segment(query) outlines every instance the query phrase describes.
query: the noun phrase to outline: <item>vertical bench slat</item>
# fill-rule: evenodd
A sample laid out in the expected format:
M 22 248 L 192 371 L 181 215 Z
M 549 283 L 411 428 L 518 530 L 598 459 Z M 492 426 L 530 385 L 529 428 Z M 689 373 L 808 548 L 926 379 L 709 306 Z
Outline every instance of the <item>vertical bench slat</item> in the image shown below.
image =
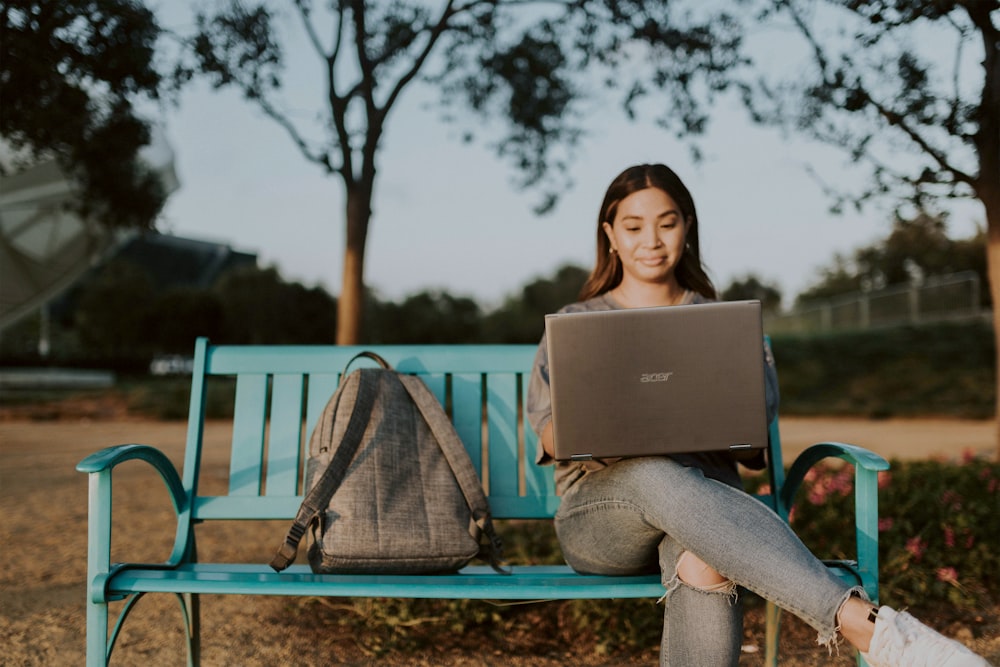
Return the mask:
M 442 406 L 446 406 L 447 378 L 445 373 L 433 373 L 431 374 L 423 374 L 419 376 L 431 392 Z
M 535 465 L 534 463 L 538 445 L 538 438 L 527 419 L 527 390 L 529 378 L 528 374 L 522 374 L 521 379 L 521 426 L 523 434 L 524 451 L 521 463 L 525 482 L 525 491 L 526 497 L 552 497 L 556 495 L 552 468 Z
M 197 489 L 200 475 L 204 430 L 204 415 L 206 408 L 207 385 L 209 376 L 206 372 L 208 343 L 207 338 L 200 338 L 196 340 L 192 377 L 192 386 L 191 390 L 184 462 L 183 467 L 183 484 L 186 489 Z
M 473 464 L 482 479 L 483 475 L 482 444 L 482 387 L 480 374 L 454 374 L 452 378 L 452 419 L 457 433 L 466 446 Z
M 490 482 L 490 496 L 519 496 L 517 420 L 517 379 L 514 373 L 491 373 L 487 380 L 487 411 Z
M 229 485 L 230 495 L 259 495 L 261 488 L 261 471 L 263 459 L 268 378 L 266 374 L 241 374 L 237 378 Z
M 313 430 L 317 423 L 323 410 L 337 388 L 339 381 L 339 373 L 321 374 L 314 374 L 308 375 L 308 390 L 305 419 L 306 431 L 306 447 L 311 438 Z
M 302 404 L 304 389 L 304 377 L 300 374 L 283 374 L 274 376 L 272 384 L 271 414 L 268 441 L 268 460 L 265 491 L 267 495 L 296 495 L 297 491 L 302 449 Z

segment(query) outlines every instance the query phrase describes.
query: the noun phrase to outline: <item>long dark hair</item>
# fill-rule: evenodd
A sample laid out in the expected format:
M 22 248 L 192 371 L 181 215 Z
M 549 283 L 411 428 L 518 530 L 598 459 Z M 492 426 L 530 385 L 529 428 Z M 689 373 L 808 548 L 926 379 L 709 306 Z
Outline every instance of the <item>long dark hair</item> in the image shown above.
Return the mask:
M 596 263 L 581 291 L 579 299 L 583 301 L 605 293 L 618 285 L 622 279 L 622 265 L 616 253 L 610 253 L 611 244 L 603 228 L 604 221 L 612 225 L 620 202 L 632 193 L 649 188 L 657 188 L 668 194 L 678 205 L 688 225 L 685 250 L 674 272 L 681 287 L 692 290 L 707 298 L 716 299 L 717 293 L 700 260 L 697 214 L 692 196 L 677 174 L 667 166 L 660 164 L 645 164 L 630 167 L 617 176 L 609 186 L 604 198 L 597 221 L 597 244 Z

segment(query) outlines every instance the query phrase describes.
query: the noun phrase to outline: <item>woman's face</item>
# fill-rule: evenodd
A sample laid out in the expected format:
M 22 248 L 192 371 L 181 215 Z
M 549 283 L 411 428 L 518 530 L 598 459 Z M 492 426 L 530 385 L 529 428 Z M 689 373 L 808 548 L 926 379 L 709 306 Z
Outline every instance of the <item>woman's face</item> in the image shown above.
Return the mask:
M 688 224 L 675 201 L 665 192 L 658 188 L 650 187 L 633 193 L 624 198 L 619 204 L 613 221 L 602 224 L 613 248 L 619 256 L 623 269 L 622 284 L 633 281 L 649 283 L 668 283 L 674 281 L 674 271 L 683 254 Z

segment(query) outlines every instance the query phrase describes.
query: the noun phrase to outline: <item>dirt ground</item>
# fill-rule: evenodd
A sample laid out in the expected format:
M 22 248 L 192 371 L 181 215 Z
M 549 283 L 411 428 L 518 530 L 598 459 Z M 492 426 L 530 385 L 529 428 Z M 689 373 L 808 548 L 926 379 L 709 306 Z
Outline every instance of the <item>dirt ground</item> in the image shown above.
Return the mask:
M 24 666 L 80 665 L 84 664 L 87 478 L 73 468 L 84 456 L 112 444 L 139 442 L 160 447 L 179 465 L 185 437 L 184 423 L 143 421 L 109 413 L 97 420 L 85 415 L 58 415 L 58 419 L 38 421 L 0 413 L 0 544 L 6 566 L 0 571 L 0 664 Z M 464 638 L 442 626 L 440 643 L 417 650 L 398 649 L 382 655 L 348 626 L 331 623 L 305 629 L 299 624 L 318 601 L 268 597 L 204 596 L 202 604 L 202 652 L 204 665 L 433 665 L 452 666 L 509 665 L 522 666 L 656 664 L 656 646 L 639 655 L 622 657 L 582 654 L 570 637 L 539 637 L 532 630 L 530 609 L 515 618 L 521 620 L 491 634 Z M 885 421 L 784 418 L 783 429 L 786 464 L 807 444 L 825 439 L 858 443 L 891 458 L 956 458 L 965 451 L 992 453 L 995 433 L 993 422 L 922 419 Z M 111 560 L 152 561 L 165 559 L 173 537 L 172 514 L 158 481 L 138 464 L 126 464 L 115 477 L 116 535 Z M 183 665 L 185 661 L 178 606 L 169 596 L 150 596 L 136 607 L 116 647 L 114 664 Z M 259 561 L 268 558 L 285 525 L 254 527 L 223 525 L 199 533 L 199 552 L 203 559 L 218 557 Z M 832 657 L 815 645 L 815 634 L 795 618 L 784 615 L 782 665 L 854 665 L 848 654 Z M 982 627 L 940 626 L 1000 664 L 1000 609 L 987 610 Z M 742 666 L 762 665 L 763 625 L 760 607 L 748 610 Z M 226 475 L 226 461 L 209 459 L 202 468 L 207 481 Z M 207 441 L 226 442 L 230 436 L 226 423 L 209 423 Z M 340 605 L 340 613 L 357 614 L 355 609 Z M 371 627 L 372 636 L 382 636 L 380 627 Z

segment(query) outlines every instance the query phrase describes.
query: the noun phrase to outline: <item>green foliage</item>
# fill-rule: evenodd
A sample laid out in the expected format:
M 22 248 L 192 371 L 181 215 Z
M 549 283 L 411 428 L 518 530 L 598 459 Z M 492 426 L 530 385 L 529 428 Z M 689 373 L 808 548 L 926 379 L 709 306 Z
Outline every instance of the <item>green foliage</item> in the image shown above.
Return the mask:
M 220 339 L 224 330 L 224 312 L 223 304 L 216 295 L 208 291 L 189 288 L 174 288 L 166 291 L 157 297 L 151 307 L 147 322 L 149 341 L 159 353 L 190 354 L 193 341 L 199 336 L 207 336 L 214 340 Z
M 884 531 L 880 537 L 885 542 L 880 552 L 884 585 L 888 593 L 887 600 L 894 600 L 897 606 L 925 606 L 930 599 L 970 609 L 1000 598 L 1000 464 L 969 458 L 960 466 L 927 461 L 915 462 L 905 465 L 895 464 L 886 485 L 885 499 L 880 514 Z
M 720 298 L 725 301 L 748 300 L 760 300 L 764 313 L 780 311 L 782 296 L 779 286 L 762 282 L 757 276 L 751 274 L 739 279 L 733 280 L 730 285 L 721 292 Z
M 19 0 L 5 3 L 0 14 L 3 56 L 0 60 L 0 79 L 3 83 L 3 102 L 0 106 L 0 135 L 25 159 L 23 164 L 0 164 L 0 173 L 10 172 L 45 157 L 55 157 L 63 171 L 81 185 L 81 198 L 77 209 L 111 226 L 151 227 L 164 198 L 157 177 L 136 158 L 139 149 L 149 143 L 149 125 L 135 113 L 134 102 L 158 97 L 162 79 L 154 64 L 154 50 L 160 31 L 151 11 L 134 0 L 108 0 L 98 3 L 82 0 L 45 1 Z
M 855 250 L 850 258 L 836 254 L 832 265 L 821 270 L 819 280 L 796 297 L 796 302 L 802 304 L 814 300 L 831 298 L 853 292 L 909 283 L 916 280 L 968 271 L 976 272 L 982 286 L 988 285 L 986 262 L 986 234 L 983 228 L 967 239 L 951 239 L 946 232 L 946 216 L 934 216 L 922 212 L 910 220 L 896 216 L 890 233 L 886 238 Z M 981 306 L 988 308 L 990 303 L 989 289 L 980 289 Z
M 83 344 L 99 359 L 132 359 L 149 354 L 147 321 L 148 323 L 153 290 L 148 274 L 132 263 L 122 261 L 109 264 L 86 285 L 82 292 L 76 317 L 76 328 Z
M 566 265 L 559 268 L 551 278 L 538 278 L 525 286 L 518 297 L 509 297 L 501 307 L 486 316 L 483 328 L 483 338 L 484 342 L 536 344 L 540 339 L 544 330 L 544 316 L 549 313 L 553 313 L 562 307 L 577 300 L 588 273 L 585 269 L 571 265 Z
M 936 461 L 893 462 L 890 470 L 879 475 L 879 540 L 880 579 L 883 601 L 895 607 L 931 608 L 945 604 L 968 610 L 1000 601 L 1000 473 L 1000 463 L 965 456 L 959 464 Z M 838 462 L 820 464 L 809 471 L 794 504 L 790 522 L 803 541 L 819 558 L 854 559 L 853 468 Z M 765 479 L 758 474 L 747 486 L 755 492 Z
M 238 344 L 311 344 L 332 342 L 336 324 L 336 301 L 322 288 L 308 288 L 298 283 L 289 283 L 283 280 L 275 268 L 243 267 L 227 272 L 211 290 L 222 304 L 224 333 L 217 341 Z
M 445 292 L 431 292 L 425 291 L 406 297 L 401 304 L 375 301 L 369 304 L 367 329 L 371 342 L 386 344 L 421 343 L 461 343 L 479 340 L 482 317 L 478 304 L 470 298 L 453 296 Z
M 992 328 L 985 322 L 939 324 L 808 337 L 773 336 L 773 344 L 782 396 L 782 413 L 787 414 L 865 415 L 872 417 L 930 415 L 949 415 L 971 418 L 988 418 L 994 415 L 996 385 Z
M 911 203 L 916 211 L 930 206 L 937 200 L 958 197 L 977 197 L 985 204 L 988 218 L 996 217 L 995 201 L 1000 181 L 995 147 L 1000 136 L 1000 126 L 991 120 L 1000 114 L 995 16 L 997 1 L 958 2 L 877 0 L 827 3 L 821 12 L 805 0 L 768 2 L 775 23 L 792 27 L 806 56 L 770 69 L 765 76 L 749 84 L 744 97 L 756 121 L 788 128 L 841 150 L 852 161 L 864 165 L 870 175 L 853 193 L 827 186 L 837 211 L 849 204 L 857 207 L 874 198 Z M 935 32 L 935 50 L 922 48 L 924 30 Z M 977 87 L 954 85 L 958 79 L 986 81 Z M 998 222 L 990 218 L 991 229 Z

